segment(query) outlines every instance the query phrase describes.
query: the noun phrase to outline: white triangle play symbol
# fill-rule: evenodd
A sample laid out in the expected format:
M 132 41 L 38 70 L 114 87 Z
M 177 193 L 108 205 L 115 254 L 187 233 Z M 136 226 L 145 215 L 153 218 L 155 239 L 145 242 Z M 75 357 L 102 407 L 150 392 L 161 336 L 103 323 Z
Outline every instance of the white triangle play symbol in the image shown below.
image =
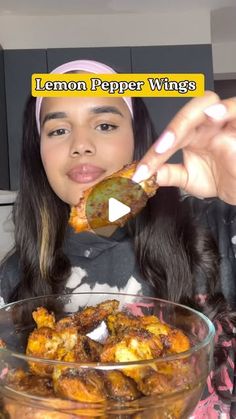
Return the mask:
M 108 218 L 110 222 L 116 221 L 117 219 L 121 218 L 125 215 L 129 213 L 131 211 L 130 207 L 124 204 L 120 201 L 114 198 L 109 198 L 108 203 Z

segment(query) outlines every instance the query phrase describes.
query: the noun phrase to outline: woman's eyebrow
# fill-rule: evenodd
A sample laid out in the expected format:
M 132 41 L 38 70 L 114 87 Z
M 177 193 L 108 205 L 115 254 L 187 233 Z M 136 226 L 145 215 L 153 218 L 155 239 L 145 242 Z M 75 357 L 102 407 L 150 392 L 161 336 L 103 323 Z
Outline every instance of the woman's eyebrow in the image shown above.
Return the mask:
M 111 113 L 119 115 L 123 117 L 125 117 L 124 116 L 118 108 L 113 106 L 100 106 L 98 107 L 94 107 L 91 109 L 91 113 L 97 114 L 104 113 Z
M 122 117 L 124 116 L 117 107 L 111 106 L 101 106 L 97 107 L 94 107 L 89 111 L 94 114 L 107 113 L 111 113 L 119 115 Z M 42 127 L 48 121 L 53 119 L 57 119 L 66 118 L 67 116 L 68 115 L 64 112 L 53 112 L 45 115 L 45 116 L 42 123 Z
M 68 115 L 64 112 L 51 112 L 53 113 L 48 113 L 44 118 L 42 124 L 42 128 L 44 124 L 48 121 L 53 119 L 57 119 L 66 118 L 67 116 Z

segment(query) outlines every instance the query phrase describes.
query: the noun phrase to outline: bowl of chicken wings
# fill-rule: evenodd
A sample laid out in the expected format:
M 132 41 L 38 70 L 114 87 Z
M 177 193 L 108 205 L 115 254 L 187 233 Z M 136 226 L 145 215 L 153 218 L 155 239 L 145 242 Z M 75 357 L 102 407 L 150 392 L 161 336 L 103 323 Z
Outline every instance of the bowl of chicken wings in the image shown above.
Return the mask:
M 0 375 L 1 417 L 16 419 L 49 419 L 108 418 L 137 419 L 188 418 L 201 398 L 211 366 L 213 348 L 214 326 L 204 315 L 185 306 L 158 299 L 138 295 L 91 293 L 74 293 L 33 298 L 6 305 L 0 309 Z

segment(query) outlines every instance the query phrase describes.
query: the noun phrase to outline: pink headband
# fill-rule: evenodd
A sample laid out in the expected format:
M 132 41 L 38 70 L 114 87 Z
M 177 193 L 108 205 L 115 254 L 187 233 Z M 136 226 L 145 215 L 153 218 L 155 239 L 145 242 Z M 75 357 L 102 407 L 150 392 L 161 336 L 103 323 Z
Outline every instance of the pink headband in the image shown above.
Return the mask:
M 75 61 L 68 62 L 54 69 L 51 73 L 61 74 L 68 73 L 71 71 L 79 71 L 81 70 L 89 72 L 87 73 L 102 74 L 111 74 L 116 73 L 112 68 L 102 63 L 91 60 L 77 60 Z M 40 135 L 40 113 L 42 101 L 43 97 L 36 97 L 36 120 L 38 132 Z M 133 117 L 132 101 L 130 97 L 122 97 L 126 103 L 128 107 L 132 117 Z

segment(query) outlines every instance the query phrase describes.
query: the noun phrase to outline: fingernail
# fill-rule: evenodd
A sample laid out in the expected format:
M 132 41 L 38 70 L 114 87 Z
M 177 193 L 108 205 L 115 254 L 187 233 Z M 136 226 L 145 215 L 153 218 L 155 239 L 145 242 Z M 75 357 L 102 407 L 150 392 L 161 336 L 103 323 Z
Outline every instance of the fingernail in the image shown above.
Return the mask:
M 161 154 L 165 153 L 167 151 L 172 147 L 175 140 L 175 135 L 173 132 L 169 131 L 168 131 L 164 133 L 163 133 L 158 140 L 154 148 L 156 153 Z
M 134 182 L 138 183 L 149 178 L 150 174 L 148 166 L 144 164 L 143 164 L 139 166 L 133 176 L 132 179 Z
M 226 115 L 227 111 L 226 107 L 222 104 L 216 104 L 208 107 L 204 110 L 204 113 L 208 116 L 216 120 L 220 120 L 221 119 Z

